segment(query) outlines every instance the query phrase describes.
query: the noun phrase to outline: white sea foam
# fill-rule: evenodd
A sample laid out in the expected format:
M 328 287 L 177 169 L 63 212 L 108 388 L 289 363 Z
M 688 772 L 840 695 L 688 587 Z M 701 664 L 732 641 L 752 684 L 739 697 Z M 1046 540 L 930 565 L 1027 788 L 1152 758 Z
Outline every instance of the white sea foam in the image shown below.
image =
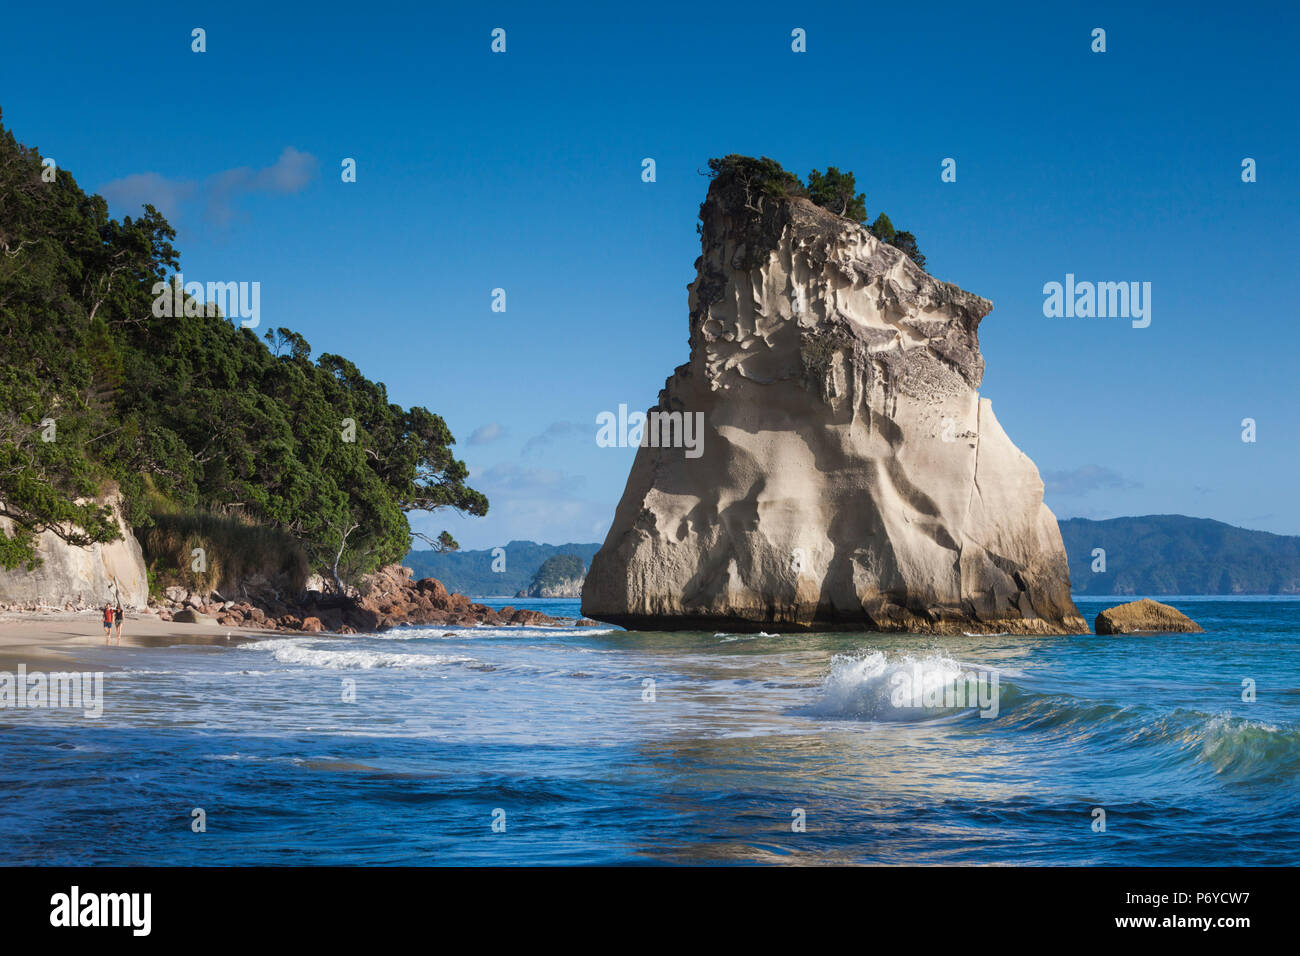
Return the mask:
M 823 682 L 820 698 L 812 708 L 813 713 L 822 718 L 886 721 L 916 721 L 956 712 L 962 708 L 927 707 L 924 702 L 937 696 L 942 699 L 944 689 L 975 674 L 974 670 L 941 653 L 934 653 L 921 657 L 906 655 L 890 658 L 879 650 L 851 655 L 837 655 L 832 658 L 831 670 Z
M 723 643 L 758 639 L 780 637 L 780 634 L 761 632 L 754 633 L 735 634 L 724 632 L 715 633 L 714 637 Z
M 115 678 L 150 677 L 160 676 L 169 677 L 208 679 L 215 677 L 265 677 L 273 672 L 244 669 L 225 671 L 157 669 L 142 668 L 138 669 L 128 668 L 123 670 L 111 672 L 107 675 Z
M 475 663 L 474 659 L 463 655 L 427 654 L 406 654 L 360 649 L 354 647 L 342 648 L 329 647 L 327 641 L 299 638 L 284 638 L 245 644 L 246 649 L 270 652 L 275 660 L 281 663 L 336 669 L 362 669 L 385 668 L 403 669 L 418 668 L 434 668 L 454 664 Z

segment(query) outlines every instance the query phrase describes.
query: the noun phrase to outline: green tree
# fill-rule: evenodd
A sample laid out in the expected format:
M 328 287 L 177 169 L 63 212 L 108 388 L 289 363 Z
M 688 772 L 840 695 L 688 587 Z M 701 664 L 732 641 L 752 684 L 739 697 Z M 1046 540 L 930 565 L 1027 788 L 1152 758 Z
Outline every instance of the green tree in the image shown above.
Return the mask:
M 896 237 L 896 232 L 889 217 L 883 211 L 870 226 L 869 231 L 878 239 L 889 244 L 893 244 Z
M 330 574 L 339 586 L 350 576 L 402 558 L 410 544 L 409 511 L 450 508 L 482 516 L 488 499 L 467 485 L 468 469 L 453 454 L 454 438 L 442 418 L 421 407 L 406 409 L 389 401 L 384 384 L 367 379 L 348 359 L 324 353 L 313 362 L 309 342 L 291 329 L 271 329 L 265 340 L 186 297 L 179 315 L 155 315 L 156 292 L 180 267 L 174 232 L 158 211 L 147 205 L 138 218 L 110 219 L 104 199 L 84 194 L 66 169 L 47 182 L 38 151 L 22 145 L 0 124 L 0 514 L 13 520 L 13 531 L 0 537 L 0 563 L 9 568 L 34 559 L 33 536 L 47 528 L 77 544 L 111 540 L 119 534 L 113 517 L 91 499 L 115 486 L 121 489 L 130 523 L 147 529 L 154 513 L 217 513 L 292 534 L 312 560 L 312 571 Z
M 863 223 L 866 219 L 865 194 L 856 192 L 855 177 L 852 172 L 842 172 L 832 165 L 824 175 L 814 168 L 809 174 L 807 186 L 808 197 L 817 204 L 841 216 Z
M 785 170 L 775 161 L 767 157 L 757 159 L 736 154 L 730 154 L 721 158 L 713 158 L 708 161 L 710 178 L 723 190 L 734 190 L 746 208 L 761 214 L 765 198 L 775 199 L 807 195 L 807 190 L 796 175 Z
M 764 200 L 803 197 L 836 214 L 865 225 L 868 219 L 864 193 L 858 192 L 854 173 L 829 165 L 824 173 L 816 169 L 810 171 L 806 185 L 767 156 L 757 159 L 736 154 L 708 160 L 709 174 L 718 190 L 731 201 L 761 215 L 764 211 Z M 867 228 L 876 238 L 899 249 L 923 269 L 927 266 L 914 234 L 904 230 L 896 230 L 888 216 L 882 211 Z
M 907 231 L 899 231 L 894 234 L 894 239 L 891 244 L 908 256 L 923 270 L 926 266 L 926 258 L 921 252 L 912 233 Z
M 427 544 L 432 552 L 438 554 L 444 554 L 458 551 L 460 546 L 449 532 L 444 529 L 436 538 L 421 532 L 412 531 L 412 537 L 420 540 Z

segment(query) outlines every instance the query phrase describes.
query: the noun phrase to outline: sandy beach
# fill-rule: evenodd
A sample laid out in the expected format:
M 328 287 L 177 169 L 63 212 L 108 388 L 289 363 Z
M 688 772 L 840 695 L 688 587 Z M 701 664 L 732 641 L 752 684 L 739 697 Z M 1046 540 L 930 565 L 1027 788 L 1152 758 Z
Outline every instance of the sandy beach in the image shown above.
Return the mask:
M 9 611 L 0 613 L 0 669 L 7 669 L 21 662 L 76 659 L 82 649 L 104 645 L 105 639 L 99 609 L 78 612 L 58 611 Z M 120 647 L 124 650 L 131 648 L 154 648 L 185 644 L 210 645 L 232 645 L 266 637 L 269 632 L 227 627 L 214 624 L 187 624 L 163 621 L 151 614 L 128 614 L 124 624 Z M 115 636 L 111 646 L 119 647 Z

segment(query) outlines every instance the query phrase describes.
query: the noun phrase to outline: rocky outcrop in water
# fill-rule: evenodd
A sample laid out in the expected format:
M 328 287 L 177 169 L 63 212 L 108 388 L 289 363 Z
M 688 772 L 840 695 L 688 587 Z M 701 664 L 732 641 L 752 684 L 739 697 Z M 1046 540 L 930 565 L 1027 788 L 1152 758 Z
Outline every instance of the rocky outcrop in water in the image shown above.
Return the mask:
M 1088 631 L 1070 598 L 1066 557 L 1055 518 L 1043 503 L 1043 484 L 1033 463 L 1007 437 L 979 389 L 984 369 L 976 330 L 992 303 L 932 277 L 858 224 L 802 199 L 763 195 L 725 174 L 714 180 L 702 209 L 702 252 L 690 291 L 690 359 L 670 376 L 647 425 L 610 532 L 590 568 L 582 595 L 584 615 L 633 628 L 870 629 L 940 633 L 976 630 L 1039 634 Z M 683 424 L 701 423 L 698 448 L 683 447 Z
M 15 608 L 58 608 L 77 609 L 102 606 L 106 601 L 121 602 L 125 608 L 144 608 L 148 601 L 148 576 L 141 547 L 123 518 L 120 495 L 115 492 L 95 501 L 112 509 L 122 536 L 118 541 L 81 547 L 70 545 L 52 531 L 41 532 L 37 537 L 36 551 L 41 565 L 30 571 L 23 567 L 7 571 L 0 568 L 0 605 Z M 10 519 L 0 517 L 0 531 L 9 535 L 14 528 Z
M 528 587 L 518 592 L 515 597 L 552 598 L 580 598 L 586 570 L 582 559 L 572 554 L 562 553 L 547 559 L 534 575 Z
M 1113 607 L 1099 613 L 1095 620 L 1095 632 L 1099 635 L 1116 635 L 1146 633 L 1204 632 L 1201 627 L 1174 607 L 1149 599 L 1143 599 Z
M 161 619 L 183 623 L 215 623 L 223 626 L 272 630 L 345 633 L 375 632 L 405 625 L 505 626 L 516 625 L 569 626 L 573 620 L 553 618 L 537 611 L 507 607 L 495 609 L 471 600 L 466 595 L 450 593 L 436 578 L 413 579 L 411 568 L 391 564 L 365 577 L 357 594 L 338 596 L 309 591 L 302 598 L 288 599 L 265 593 L 254 594 L 254 600 L 227 601 L 219 593 L 199 594 L 169 587 L 164 600 L 156 609 Z

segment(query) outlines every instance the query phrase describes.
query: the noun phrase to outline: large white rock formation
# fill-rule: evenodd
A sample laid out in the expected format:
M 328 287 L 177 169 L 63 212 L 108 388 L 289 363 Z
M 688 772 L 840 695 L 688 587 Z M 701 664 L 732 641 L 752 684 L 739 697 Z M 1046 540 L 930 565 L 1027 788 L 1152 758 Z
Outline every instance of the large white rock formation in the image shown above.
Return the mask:
M 1067 560 L 1055 518 L 1043 502 L 1043 485 L 1035 466 L 1008 438 L 978 390 L 984 370 L 976 330 L 992 303 L 931 276 L 859 225 L 800 198 L 758 198 L 719 176 L 702 207 L 702 253 L 690 291 L 690 359 L 669 377 L 655 412 L 703 413 L 703 449 L 650 446 L 675 440 L 671 425 L 647 429 L 608 536 L 592 563 L 583 591 L 583 614 L 637 629 L 710 628 L 804 630 L 856 628 L 921 632 L 1074 633 L 1089 630 L 1070 599 Z
M 8 571 L 0 568 L 0 605 L 28 607 L 100 606 L 107 601 L 120 599 L 125 607 L 144 608 L 148 600 L 147 571 L 141 547 L 123 518 L 120 497 L 114 493 L 97 502 L 113 508 L 123 538 L 107 544 L 95 544 L 84 548 L 70 545 L 50 530 L 38 534 L 36 551 L 42 563 L 32 571 L 21 568 Z M 0 529 L 7 534 L 12 533 L 12 521 L 0 517 Z

